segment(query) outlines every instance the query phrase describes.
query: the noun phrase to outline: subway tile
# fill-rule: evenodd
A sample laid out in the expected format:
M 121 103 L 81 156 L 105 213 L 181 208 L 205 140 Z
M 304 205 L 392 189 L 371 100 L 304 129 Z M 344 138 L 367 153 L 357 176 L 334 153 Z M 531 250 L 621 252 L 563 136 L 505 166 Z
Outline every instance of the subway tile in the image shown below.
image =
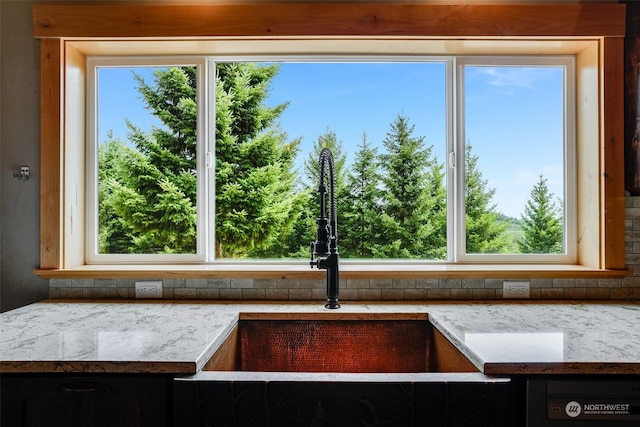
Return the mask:
M 289 290 L 287 289 L 277 289 L 267 288 L 269 289 L 265 289 L 265 298 L 268 300 L 288 300 L 289 298 Z
M 471 289 L 461 288 L 463 289 L 451 289 L 450 292 L 451 299 L 456 300 L 469 300 L 473 299 L 473 290 Z
M 92 288 L 94 287 L 95 279 L 72 279 L 71 282 L 71 286 L 74 288 Z
M 190 279 L 186 279 L 185 287 L 189 288 L 206 288 L 208 285 L 208 280 L 206 279 L 200 279 L 188 278 Z
M 393 279 L 393 288 L 398 289 L 415 289 L 416 287 L 416 279 Z
M 59 288 L 60 294 L 60 298 L 83 298 L 83 289 L 81 288 Z
M 186 286 L 186 279 L 182 278 L 173 278 L 171 279 L 162 279 L 163 285 L 162 283 L 163 288 L 185 288 Z
M 598 279 L 585 278 L 575 279 L 575 287 L 585 288 L 589 288 L 598 287 Z
M 549 288 L 553 287 L 553 279 L 549 278 L 534 278 L 536 279 L 531 279 L 529 280 L 530 284 L 530 289 L 539 288 Z M 523 279 L 518 279 L 521 280 Z
M 220 291 L 219 289 L 209 288 L 197 288 L 196 291 L 196 297 L 199 299 L 219 299 L 220 295 Z
M 505 279 L 485 279 L 484 281 L 484 285 L 482 286 L 465 286 L 465 284 L 463 281 L 463 288 L 471 288 L 469 289 L 477 288 L 481 288 L 496 289 L 502 290 Z
M 124 299 L 128 298 L 129 294 L 129 292 L 128 288 L 112 287 L 108 287 L 110 288 L 105 288 L 105 297 L 108 298 Z
M 292 289 L 288 290 L 288 295 L 290 300 L 303 301 L 312 299 L 312 290 L 310 289 Z
M 355 289 L 366 289 L 370 288 L 370 283 L 369 279 L 347 279 L 346 281 L 342 281 L 341 284 L 345 284 L 346 288 Z
M 359 299 L 358 290 L 356 289 L 341 289 L 339 293 L 339 301 L 346 301 L 350 300 L 355 301 Z M 319 299 L 326 300 L 326 291 L 324 290 L 313 289 L 313 299 Z
M 608 288 L 587 288 L 587 293 L 586 297 L 587 299 L 596 300 L 603 300 L 610 299 L 610 289 Z
M 449 299 L 450 297 L 450 290 L 448 289 L 441 288 L 439 289 L 427 289 L 427 298 L 430 299 Z M 407 299 L 411 299 L 409 298 L 407 297 Z
M 587 292 L 587 289 L 582 287 L 578 287 L 574 288 L 570 288 L 564 289 L 564 299 L 570 299 L 579 300 L 586 299 Z
M 264 300 L 265 298 L 266 292 L 265 294 L 265 289 L 242 289 L 242 299 L 245 300 Z
M 474 300 L 485 299 L 492 300 L 496 298 L 496 290 L 494 289 L 474 289 L 472 290 L 473 294 L 473 298 Z
M 419 289 L 437 289 L 439 286 L 439 279 L 433 278 L 425 278 L 421 279 L 416 279 L 416 288 Z
M 369 284 L 370 288 L 375 289 L 392 289 L 393 287 L 393 283 L 392 279 L 386 278 L 388 279 L 377 279 L 371 278 L 373 279 L 369 279 Z
M 404 300 L 405 298 L 405 290 L 403 289 L 389 289 L 383 288 L 385 289 L 380 289 L 381 291 L 381 299 L 384 301 L 397 301 Z
M 253 282 L 253 287 L 259 289 L 275 289 L 276 287 L 276 280 L 274 279 L 254 279 Z
M 88 299 L 100 299 L 105 298 L 105 288 L 83 288 L 83 293 L 82 297 Z
M 230 287 L 233 289 L 249 289 L 253 288 L 254 283 L 253 279 L 246 279 L 232 278 L 230 281 Z
M 556 278 L 558 279 L 553 279 L 552 287 L 555 288 L 571 288 L 575 287 L 575 279 L 571 278 Z
M 242 298 L 242 289 L 221 289 L 219 290 L 220 294 L 220 299 L 229 300 L 241 300 Z
M 602 288 L 602 287 L 611 288 L 619 288 L 622 286 L 623 280 L 619 279 L 599 279 L 598 282 L 598 286 Z
M 231 284 L 231 279 L 229 278 L 211 278 L 209 279 L 208 280 L 207 287 L 210 288 L 223 289 L 227 289 L 231 287 L 230 282 Z
M 300 282 L 299 280 L 291 279 L 277 279 L 276 282 L 276 288 L 283 289 L 295 289 L 300 288 Z
M 311 288 L 311 300 L 314 301 L 316 300 L 321 301 L 326 301 L 327 295 L 325 288 L 321 289 Z M 350 294 L 350 299 L 355 300 L 357 299 L 357 291 L 353 290 L 341 289 L 339 295 L 339 300 L 347 299 Z
M 358 299 L 360 300 L 371 301 L 377 301 L 381 300 L 381 290 L 379 289 L 358 289 Z
M 94 287 L 97 288 L 113 288 L 117 287 L 118 284 L 116 279 L 94 279 Z
M 439 288 L 446 289 L 458 288 L 462 288 L 462 280 L 460 279 L 439 279 Z
M 460 284 L 462 289 L 472 289 L 483 288 L 487 287 L 486 285 L 486 281 L 483 279 L 470 279 L 466 278 L 468 279 L 462 279 L 460 280 Z M 451 286 L 448 288 L 458 288 L 458 286 Z
M 314 279 L 310 280 L 299 280 L 300 288 L 309 289 L 325 289 L 326 287 L 326 279 Z
M 173 298 L 178 299 L 196 299 L 197 297 L 197 289 L 193 288 L 188 288 L 184 287 L 186 288 L 173 288 L 174 296 Z
M 629 300 L 633 298 L 634 293 L 632 288 L 611 288 L 609 291 L 609 298 L 613 300 Z
M 404 289 L 404 300 L 425 300 L 429 298 L 429 293 L 432 291 L 442 291 L 439 289 Z
M 540 291 L 540 295 L 541 299 L 564 299 L 564 289 L 562 288 L 541 288 Z

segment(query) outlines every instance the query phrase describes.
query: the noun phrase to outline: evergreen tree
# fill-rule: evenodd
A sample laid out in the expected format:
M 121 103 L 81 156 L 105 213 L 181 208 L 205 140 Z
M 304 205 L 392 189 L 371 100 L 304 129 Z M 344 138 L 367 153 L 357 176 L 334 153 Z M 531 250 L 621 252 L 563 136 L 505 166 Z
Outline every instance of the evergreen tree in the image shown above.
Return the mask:
M 285 256 L 283 243 L 293 231 L 293 227 L 305 200 L 294 192 L 296 176 L 293 170 L 294 161 L 299 149 L 299 139 L 287 142 L 287 135 L 276 126 L 276 121 L 288 105 L 284 104 L 269 108 L 263 104 L 268 95 L 269 84 L 280 68 L 276 65 L 265 66 L 253 63 L 223 63 L 217 65 L 216 88 L 216 257 L 221 258 L 235 258 L 247 256 L 274 257 Z
M 153 127 L 148 133 L 127 121 L 129 145 L 110 138 L 99 150 L 99 208 L 99 236 L 101 253 L 196 253 L 196 170 L 195 166 L 196 130 L 195 67 L 171 67 L 165 70 L 157 70 L 154 74 L 155 85 L 147 84 L 140 76 L 135 75 L 140 93 L 151 112 L 163 122 L 164 128 Z
M 377 148 L 372 148 L 368 141 L 366 133 L 364 133 L 353 163 L 346 177 L 345 203 L 341 213 L 340 252 L 343 257 L 356 258 L 372 258 L 383 255 L 380 252 L 380 244 L 382 244 L 380 218 L 382 212 L 379 168 Z
M 534 186 L 530 194 L 530 199 L 527 201 L 522 219 L 523 239 L 518 242 L 521 252 L 526 253 L 561 253 L 563 250 L 563 231 L 561 207 L 553 201 L 553 195 L 549 190 L 547 186 L 547 180 L 540 174 L 539 181 Z
M 99 145 L 98 161 L 100 166 L 98 173 L 98 200 L 99 206 L 98 211 L 99 215 L 98 244 L 100 253 L 113 254 L 122 254 L 129 253 L 135 234 L 135 230 L 124 222 L 115 210 L 113 200 L 111 200 L 112 188 L 119 183 L 110 181 L 113 177 L 126 176 L 127 169 L 135 152 L 122 141 L 113 139 L 112 132 L 108 133 L 108 143 Z
M 342 141 L 339 140 L 337 135 L 334 131 L 327 129 L 324 134 L 320 135 L 314 142 L 311 150 L 304 162 L 304 175 L 307 181 L 307 186 L 311 188 L 317 189 L 319 176 L 318 158 L 321 151 L 325 147 L 330 149 L 333 155 L 334 159 L 336 186 L 340 189 L 344 187 L 345 178 L 347 170 L 346 167 L 346 154 L 344 150 Z
M 343 151 L 343 146 L 336 133 L 328 128 L 325 133 L 321 135 L 313 142 L 313 146 L 303 164 L 305 181 L 302 185 L 301 197 L 305 197 L 305 202 L 303 210 L 295 227 L 296 231 L 290 243 L 290 251 L 298 257 L 309 257 L 310 242 L 317 238 L 317 226 L 316 221 L 319 214 L 319 197 L 318 193 L 319 175 L 319 154 L 324 147 L 331 149 L 334 159 L 337 212 L 338 236 L 338 249 L 342 254 L 341 221 L 345 208 L 345 191 L 346 155 Z M 327 183 L 326 203 L 329 203 L 330 192 Z
M 507 253 L 510 246 L 509 238 L 506 232 L 509 224 L 498 221 L 499 215 L 496 211 L 496 205 L 491 203 L 496 190 L 487 188 L 488 182 L 482 178 L 482 174 L 477 167 L 478 157 L 471 154 L 472 146 L 468 143 L 465 148 L 465 201 L 466 241 L 466 252 L 471 254 L 494 253 Z
M 447 191 L 445 183 L 445 177 L 444 164 L 439 162 L 435 156 L 430 162 L 426 174 L 427 209 L 430 213 L 430 218 L 433 225 L 433 232 L 429 234 L 425 247 L 426 251 L 423 256 L 429 259 L 440 260 L 445 260 L 447 257 L 447 213 L 446 209 L 447 203 Z
M 435 233 L 439 233 L 432 211 L 439 203 L 430 199 L 428 170 L 434 164 L 431 157 L 432 147 L 425 148 L 424 137 L 412 137 L 414 129 L 406 117 L 399 115 L 393 123 L 383 143 L 388 153 L 381 156 L 381 169 L 383 173 L 384 199 L 384 212 L 381 217 L 384 231 L 384 255 L 393 258 L 407 258 L 428 257 L 440 248 L 430 247 Z
M 154 72 L 154 85 L 137 76 L 138 89 L 151 112 L 163 122 L 164 128 L 154 128 L 147 134 L 129 122 L 129 144 L 111 140 L 100 149 L 100 241 L 106 250 L 133 253 L 194 253 L 196 249 L 196 76 L 194 67 L 172 67 Z M 263 105 L 270 82 L 277 72 L 278 66 L 262 66 L 250 63 L 218 64 L 216 82 L 216 252 L 218 258 L 251 256 L 255 251 L 262 255 L 281 256 L 282 247 L 278 243 L 291 230 L 302 205 L 301 198 L 295 195 L 293 189 L 296 176 L 293 170 L 293 162 L 298 151 L 299 140 L 287 142 L 285 133 L 279 130 L 275 122 L 285 108 L 286 103 L 269 109 Z

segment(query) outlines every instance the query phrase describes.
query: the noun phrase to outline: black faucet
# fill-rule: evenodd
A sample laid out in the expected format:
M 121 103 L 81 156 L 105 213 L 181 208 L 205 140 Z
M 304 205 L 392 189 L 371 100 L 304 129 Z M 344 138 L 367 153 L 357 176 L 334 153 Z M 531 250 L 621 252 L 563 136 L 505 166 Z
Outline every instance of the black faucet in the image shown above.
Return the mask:
M 319 160 L 319 184 L 318 188 L 320 208 L 319 216 L 317 220 L 317 240 L 311 243 L 311 269 L 314 265 L 321 269 L 327 269 L 326 287 L 327 291 L 327 302 L 324 308 L 333 309 L 341 308 L 338 302 L 339 288 L 339 261 L 337 245 L 337 221 L 335 187 L 335 170 L 333 154 L 329 148 L 323 148 L 320 153 Z M 326 214 L 326 200 L 325 173 L 329 171 L 330 203 L 329 218 Z

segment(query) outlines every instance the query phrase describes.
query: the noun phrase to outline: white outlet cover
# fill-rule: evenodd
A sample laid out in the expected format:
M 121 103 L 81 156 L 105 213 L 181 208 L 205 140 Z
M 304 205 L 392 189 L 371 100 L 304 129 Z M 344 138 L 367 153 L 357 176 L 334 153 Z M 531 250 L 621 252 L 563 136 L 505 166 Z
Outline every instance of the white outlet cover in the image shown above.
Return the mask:
M 135 298 L 163 298 L 162 281 L 135 281 Z
M 521 298 L 525 299 L 530 298 L 530 282 L 526 281 L 503 281 L 503 298 Z

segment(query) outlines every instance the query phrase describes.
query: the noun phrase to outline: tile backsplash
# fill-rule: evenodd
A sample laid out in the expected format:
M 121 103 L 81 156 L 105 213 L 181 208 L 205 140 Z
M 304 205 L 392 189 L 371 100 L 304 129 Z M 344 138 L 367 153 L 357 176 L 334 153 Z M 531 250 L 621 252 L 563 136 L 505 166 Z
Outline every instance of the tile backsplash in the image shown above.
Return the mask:
M 583 300 L 640 300 L 640 197 L 625 197 L 625 253 L 626 267 L 633 273 L 623 279 L 606 279 L 560 278 L 530 279 L 530 298 L 550 300 L 574 299 Z M 440 279 L 436 278 L 422 279 L 372 279 L 343 279 L 340 284 L 340 301 L 359 300 L 375 301 L 386 300 L 490 300 L 502 299 L 502 288 L 504 279 Z M 284 300 L 299 301 L 314 300 L 323 301 L 326 297 L 325 280 L 212 278 L 208 279 L 163 279 L 163 298 L 168 299 L 253 300 Z M 148 279 L 49 279 L 49 298 L 79 298 L 94 299 L 98 298 L 121 299 L 135 298 L 135 281 Z

